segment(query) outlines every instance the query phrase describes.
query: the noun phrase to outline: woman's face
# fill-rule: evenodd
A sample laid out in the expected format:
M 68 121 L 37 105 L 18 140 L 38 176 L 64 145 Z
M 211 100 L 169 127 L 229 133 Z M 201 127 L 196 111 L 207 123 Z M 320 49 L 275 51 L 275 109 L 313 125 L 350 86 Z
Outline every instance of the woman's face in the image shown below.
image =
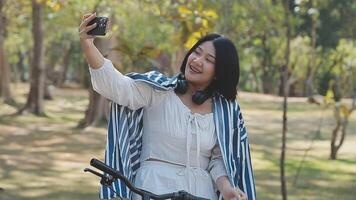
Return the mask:
M 213 79 L 215 74 L 215 49 L 212 42 L 211 41 L 207 41 L 198 46 L 189 56 L 187 60 L 187 64 L 185 70 L 185 77 L 187 81 L 194 85 L 198 87 L 204 88 L 208 86 Z

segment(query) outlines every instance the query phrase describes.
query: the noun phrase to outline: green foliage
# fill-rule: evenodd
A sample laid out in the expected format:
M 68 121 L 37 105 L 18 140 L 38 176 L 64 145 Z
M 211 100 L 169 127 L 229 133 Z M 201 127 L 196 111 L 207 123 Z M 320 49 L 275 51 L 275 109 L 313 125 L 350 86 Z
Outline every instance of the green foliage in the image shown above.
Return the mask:
M 322 77 L 319 83 L 320 91 L 323 95 L 329 89 L 338 85 L 338 93 L 336 97 L 337 101 L 342 97 L 351 97 L 353 93 L 352 85 L 356 85 L 356 79 L 354 74 L 356 74 L 356 45 L 355 41 L 351 40 L 341 39 L 338 44 L 336 48 L 329 51 L 323 54 L 324 59 L 323 64 L 321 71 Z
M 178 66 L 182 55 L 200 36 L 210 32 L 222 33 L 234 41 L 238 49 L 241 69 L 240 89 L 261 92 L 269 88 L 268 93 L 277 94 L 280 81 L 280 69 L 284 62 L 285 46 L 285 19 L 283 7 L 280 1 L 270 0 L 231 1 L 201 0 L 179 0 L 175 1 L 143 0 L 104 1 L 96 0 L 42 0 L 45 7 L 43 27 L 45 31 L 46 63 L 56 71 L 62 68 L 65 51 L 70 50 L 69 72 L 73 80 L 78 80 L 84 64 L 77 31 L 82 15 L 90 12 L 97 11 L 98 15 L 111 17 L 111 28 L 107 37 L 113 41 L 111 48 L 120 59 L 119 67 L 123 72 L 136 71 L 146 71 L 159 64 L 159 58 L 163 56 L 167 59 L 166 65 L 172 65 L 174 59 L 179 59 L 173 64 Z M 354 70 L 354 62 L 352 58 L 355 47 L 354 43 L 356 3 L 351 0 L 340 1 L 306 0 L 293 1 L 290 7 L 292 32 L 290 63 L 289 67 L 290 79 L 299 94 L 303 93 L 303 88 L 308 78 L 312 78 L 315 93 L 325 94 L 329 87 L 329 82 L 337 74 L 343 78 L 350 67 Z M 31 1 L 25 0 L 7 1 L 5 8 L 8 21 L 5 45 L 7 59 L 15 72 L 20 59 L 19 54 L 26 55 L 24 61 L 25 71 L 28 71 L 32 45 L 31 24 Z M 313 36 L 317 41 L 313 45 Z
M 173 32 L 173 28 L 169 24 L 163 23 L 160 17 L 157 13 L 160 9 L 154 4 L 147 3 L 140 1 L 128 1 L 116 7 L 111 16 L 113 25 L 112 30 L 112 37 L 117 39 L 117 44 L 112 48 L 121 54 L 121 60 L 123 67 L 121 69 L 127 72 L 132 70 L 139 71 L 146 71 L 156 64 L 152 61 L 161 51 L 172 52 L 168 43 Z M 131 14 L 135 12 L 135 16 Z
M 207 1 L 180 1 L 173 3 L 166 1 L 140 1 L 124 1 L 112 11 L 112 17 L 115 24 L 112 28 L 112 37 L 116 38 L 118 44 L 112 49 L 117 51 L 121 54 L 122 69 L 126 71 L 147 71 L 157 64 L 155 58 L 160 55 L 168 54 L 171 57 L 182 49 L 183 45 L 188 48 L 202 35 L 211 31 L 214 25 L 214 21 L 218 17 L 215 11 Z

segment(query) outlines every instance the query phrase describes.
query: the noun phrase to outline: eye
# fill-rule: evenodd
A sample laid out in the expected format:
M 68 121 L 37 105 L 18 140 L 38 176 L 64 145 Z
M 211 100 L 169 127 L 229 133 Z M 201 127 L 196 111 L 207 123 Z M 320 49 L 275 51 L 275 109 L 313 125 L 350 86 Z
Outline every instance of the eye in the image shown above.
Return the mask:
M 193 52 L 198 55 L 200 55 L 200 53 L 196 48 Z
M 215 64 L 215 60 L 210 58 L 207 58 L 206 60 L 211 63 L 214 64 Z

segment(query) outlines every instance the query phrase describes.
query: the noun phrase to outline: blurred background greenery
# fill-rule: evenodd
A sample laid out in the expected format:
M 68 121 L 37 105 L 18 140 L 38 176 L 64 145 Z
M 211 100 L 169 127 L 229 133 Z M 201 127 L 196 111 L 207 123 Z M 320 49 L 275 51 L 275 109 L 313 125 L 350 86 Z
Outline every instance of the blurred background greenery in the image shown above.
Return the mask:
M 0 199 L 96 199 L 99 181 L 95 178 L 82 173 L 81 169 L 86 167 L 91 157 L 102 157 L 105 146 L 105 127 L 108 110 L 108 101 L 92 90 L 86 63 L 81 52 L 78 34 L 78 28 L 83 14 L 93 12 L 110 18 L 110 26 L 107 36 L 95 39 L 95 43 L 102 53 L 114 62 L 115 66 L 122 72 L 158 70 L 169 75 L 177 73 L 185 52 L 202 35 L 213 32 L 221 33 L 232 40 L 238 48 L 241 72 L 238 97 L 244 113 L 249 131 L 257 188 L 258 199 L 281 199 L 279 176 L 279 158 L 281 142 L 283 89 L 287 86 L 289 95 L 287 150 L 285 165 L 289 199 L 355 199 L 356 183 L 356 120 L 353 112 L 356 108 L 356 40 L 356 2 L 352 0 L 284 0 L 132 0 L 0 0 L 0 195 Z M 287 82 L 283 82 L 283 70 L 286 70 Z

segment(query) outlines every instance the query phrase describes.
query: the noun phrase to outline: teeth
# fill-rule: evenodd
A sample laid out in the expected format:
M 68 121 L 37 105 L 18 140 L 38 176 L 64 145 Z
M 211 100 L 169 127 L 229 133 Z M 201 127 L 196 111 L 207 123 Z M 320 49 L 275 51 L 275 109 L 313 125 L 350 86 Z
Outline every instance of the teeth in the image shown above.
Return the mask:
M 202 73 L 193 67 L 193 66 L 189 65 L 191 70 L 196 73 Z

